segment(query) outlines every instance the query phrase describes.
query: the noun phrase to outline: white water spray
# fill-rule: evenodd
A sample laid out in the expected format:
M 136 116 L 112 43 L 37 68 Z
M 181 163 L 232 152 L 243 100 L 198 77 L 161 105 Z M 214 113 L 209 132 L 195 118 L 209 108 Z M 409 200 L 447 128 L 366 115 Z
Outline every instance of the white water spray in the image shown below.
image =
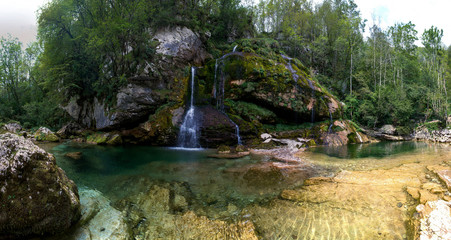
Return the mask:
M 195 86 L 194 81 L 195 73 L 195 69 L 193 66 L 191 69 L 191 80 L 190 84 L 191 88 L 190 105 L 189 109 L 186 114 L 180 129 L 178 142 L 178 146 L 182 148 L 200 148 L 198 132 L 199 132 L 199 126 L 198 122 L 196 118 L 196 109 L 194 105 L 194 90 Z

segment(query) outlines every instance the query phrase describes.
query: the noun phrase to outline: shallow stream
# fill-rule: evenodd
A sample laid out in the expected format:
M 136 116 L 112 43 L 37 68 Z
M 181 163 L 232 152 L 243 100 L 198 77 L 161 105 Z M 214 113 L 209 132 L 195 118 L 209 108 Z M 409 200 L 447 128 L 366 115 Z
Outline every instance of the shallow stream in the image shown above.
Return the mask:
M 79 187 L 83 186 L 98 190 L 120 208 L 123 199 L 140 193 L 153 184 L 176 182 L 182 184 L 190 196 L 188 208 L 200 216 L 206 216 L 210 219 L 219 219 L 227 222 L 250 221 L 254 224 L 257 236 L 263 239 L 407 239 L 411 237 L 412 208 L 417 204 L 404 190 L 407 186 L 420 188 L 425 182 L 439 182 L 425 167 L 432 165 L 451 166 L 451 150 L 450 146 L 410 142 L 397 142 L 335 147 L 319 147 L 297 154 L 308 164 L 284 163 L 276 162 L 271 157 L 250 155 L 237 159 L 225 159 L 209 157 L 216 152 L 212 150 L 195 151 L 139 146 L 111 147 L 69 143 L 53 146 L 43 146 L 55 155 L 58 164 Z M 76 160 L 64 155 L 71 152 L 82 152 L 81 158 Z M 304 181 L 312 177 L 334 177 L 321 179 L 304 185 Z

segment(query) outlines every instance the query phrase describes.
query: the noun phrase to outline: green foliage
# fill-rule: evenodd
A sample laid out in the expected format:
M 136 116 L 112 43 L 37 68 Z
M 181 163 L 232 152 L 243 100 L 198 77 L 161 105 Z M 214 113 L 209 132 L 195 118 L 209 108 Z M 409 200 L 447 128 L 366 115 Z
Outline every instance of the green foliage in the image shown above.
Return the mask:
M 285 124 L 281 123 L 274 125 L 264 125 L 264 128 L 270 131 L 274 131 L 278 132 L 295 130 L 304 129 L 308 129 L 312 128 L 314 124 L 313 123 L 305 122 L 307 123 L 297 124 Z
M 432 122 L 428 122 L 424 123 L 424 126 L 430 131 L 439 130 L 441 128 L 440 123 L 439 121 L 430 121 Z
M 246 102 L 238 101 L 234 101 L 227 99 L 226 101 L 226 105 L 230 106 L 231 109 L 233 114 L 241 116 L 244 120 L 252 122 L 253 121 L 257 121 L 261 123 L 273 123 L 275 122 L 277 117 L 276 114 L 269 110 L 261 107 L 255 104 Z

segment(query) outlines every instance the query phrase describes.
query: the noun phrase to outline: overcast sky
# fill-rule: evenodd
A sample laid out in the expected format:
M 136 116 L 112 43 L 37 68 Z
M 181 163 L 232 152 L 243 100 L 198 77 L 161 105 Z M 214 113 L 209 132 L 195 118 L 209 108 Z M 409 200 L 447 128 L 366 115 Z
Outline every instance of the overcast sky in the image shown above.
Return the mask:
M 449 13 L 451 9 L 451 1 L 447 0 L 354 0 L 357 4 L 364 19 L 368 19 L 367 26 L 372 25 L 373 21 L 373 12 L 376 17 L 376 21 L 380 20 L 381 26 L 385 29 L 397 22 L 406 22 L 411 21 L 415 24 L 420 37 L 423 31 L 433 25 L 444 30 L 444 36 L 443 41 L 447 46 L 451 45 L 451 16 Z M 13 36 L 18 38 L 26 44 L 36 39 L 36 10 L 50 0 L 0 0 L 0 35 L 5 36 L 9 33 Z M 323 0 L 313 0 L 319 2 Z

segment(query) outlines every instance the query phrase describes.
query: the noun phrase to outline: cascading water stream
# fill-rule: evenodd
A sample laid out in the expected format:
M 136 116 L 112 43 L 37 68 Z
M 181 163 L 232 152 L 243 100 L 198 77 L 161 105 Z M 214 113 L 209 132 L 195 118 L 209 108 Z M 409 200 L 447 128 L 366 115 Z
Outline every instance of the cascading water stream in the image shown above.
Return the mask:
M 236 52 L 236 48 L 239 46 L 237 45 L 233 48 L 233 52 Z
M 236 49 L 237 45 L 233 48 L 233 52 L 225 55 L 219 59 L 216 59 L 215 68 L 214 91 L 214 96 L 216 100 L 217 109 L 224 114 L 235 127 L 236 131 L 235 131 L 237 139 L 237 143 L 238 145 L 242 145 L 242 140 L 241 140 L 239 127 L 226 113 L 224 107 L 225 86 L 224 65 L 224 60 L 227 56 L 231 55 L 235 55 L 237 54 L 241 56 L 241 55 L 237 53 L 233 53 Z M 219 80 L 217 79 L 219 76 Z
M 182 148 L 200 148 L 198 132 L 199 132 L 199 124 L 196 118 L 196 108 L 194 105 L 194 90 L 195 86 L 194 82 L 195 74 L 195 69 L 193 66 L 191 69 L 191 80 L 190 85 L 191 89 L 190 104 L 189 109 L 186 114 L 180 129 L 178 141 L 178 146 Z
M 309 86 L 310 87 L 312 91 L 311 92 L 311 97 L 313 102 L 315 98 L 315 90 L 312 82 L 308 79 L 307 79 Z M 315 112 L 314 109 L 314 102 L 313 103 L 311 111 L 311 122 L 314 123 Z
M 330 135 L 331 131 L 333 125 L 333 121 L 332 114 L 330 110 L 330 107 L 329 109 L 330 123 L 330 125 L 328 129 L 328 132 Z

